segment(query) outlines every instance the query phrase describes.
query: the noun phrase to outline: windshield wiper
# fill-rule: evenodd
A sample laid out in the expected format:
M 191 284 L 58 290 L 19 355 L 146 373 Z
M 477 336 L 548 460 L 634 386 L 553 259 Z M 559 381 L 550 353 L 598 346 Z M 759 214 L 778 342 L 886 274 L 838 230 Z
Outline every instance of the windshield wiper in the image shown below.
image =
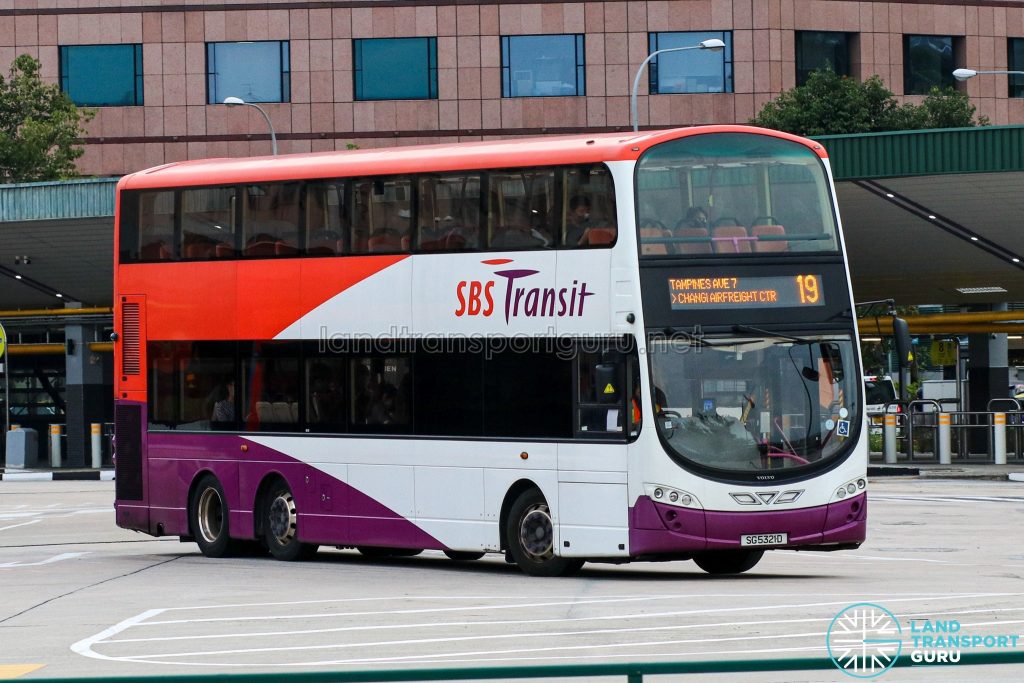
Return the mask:
M 733 325 L 732 331 L 736 333 L 756 334 L 765 336 L 778 338 L 801 344 L 813 344 L 817 341 L 809 339 L 770 331 L 761 328 L 745 325 Z

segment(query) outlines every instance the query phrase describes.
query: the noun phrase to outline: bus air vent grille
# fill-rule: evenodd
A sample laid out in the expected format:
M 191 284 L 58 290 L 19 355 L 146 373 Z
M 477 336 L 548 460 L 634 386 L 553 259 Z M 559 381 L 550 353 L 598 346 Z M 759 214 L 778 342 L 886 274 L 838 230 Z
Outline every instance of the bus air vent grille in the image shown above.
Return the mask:
M 144 500 L 142 468 L 142 434 L 141 407 L 137 405 L 118 405 L 115 409 L 115 446 L 116 450 L 115 467 L 115 480 L 116 498 L 121 501 L 128 500 L 137 501 Z
M 141 371 L 141 362 L 140 305 L 136 303 L 122 303 L 122 374 L 138 376 Z

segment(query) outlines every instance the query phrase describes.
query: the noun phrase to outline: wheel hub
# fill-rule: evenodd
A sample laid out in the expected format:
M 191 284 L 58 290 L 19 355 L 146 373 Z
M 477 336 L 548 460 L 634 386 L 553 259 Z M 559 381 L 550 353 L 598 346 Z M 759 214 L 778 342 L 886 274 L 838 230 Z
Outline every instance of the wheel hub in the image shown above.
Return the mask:
M 282 494 L 273 499 L 269 507 L 268 516 L 268 522 L 271 533 L 281 544 L 286 544 L 294 538 L 296 526 L 296 509 L 291 495 Z
M 213 488 L 207 488 L 201 493 L 198 506 L 198 532 L 206 543 L 215 543 L 221 534 L 223 527 L 223 502 L 217 491 Z
M 523 550 L 532 560 L 543 560 L 551 557 L 553 553 L 553 526 L 548 507 L 544 505 L 538 505 L 531 508 L 524 514 L 520 527 L 520 543 Z

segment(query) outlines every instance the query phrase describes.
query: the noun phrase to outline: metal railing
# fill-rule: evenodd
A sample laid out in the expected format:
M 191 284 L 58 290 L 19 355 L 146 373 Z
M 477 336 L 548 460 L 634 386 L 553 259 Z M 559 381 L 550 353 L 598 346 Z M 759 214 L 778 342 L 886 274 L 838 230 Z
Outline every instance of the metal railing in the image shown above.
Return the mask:
M 883 425 L 869 421 L 870 433 L 882 433 L 882 452 L 890 465 L 894 453 L 902 456 L 910 463 L 944 461 L 942 447 L 949 448 L 947 459 L 967 463 L 1024 461 L 1024 407 L 1014 398 L 990 400 L 987 411 L 943 411 L 939 402 L 933 400 L 897 401 L 886 405 L 886 413 L 880 415 Z M 895 423 L 895 430 L 883 427 L 885 420 Z M 948 441 L 944 441 L 942 429 L 948 428 Z M 900 413 L 890 412 L 890 407 L 899 406 Z M 1004 411 L 996 409 L 1003 406 L 1013 409 Z M 894 439 L 896 444 L 888 443 L 887 439 Z
M 797 658 L 726 660 L 713 661 L 625 663 L 467 668 L 283 673 L 172 675 L 84 678 L 60 678 L 32 679 L 41 683 L 173 683 L 356 683 L 394 681 L 433 681 L 564 678 L 625 677 L 628 683 L 641 683 L 647 675 L 809 671 L 814 670 L 831 670 L 837 668 L 831 658 L 814 658 Z M 1024 648 L 986 652 L 961 652 L 957 663 L 941 662 L 915 662 L 908 656 L 898 657 L 892 668 L 923 667 L 951 667 L 1018 664 L 1024 663 Z

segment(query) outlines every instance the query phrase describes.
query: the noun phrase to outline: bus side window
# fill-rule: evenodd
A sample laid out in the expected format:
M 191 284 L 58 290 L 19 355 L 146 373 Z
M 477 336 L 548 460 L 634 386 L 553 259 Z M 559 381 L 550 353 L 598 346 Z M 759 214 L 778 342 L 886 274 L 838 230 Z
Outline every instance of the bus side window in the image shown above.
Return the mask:
M 306 254 L 310 256 L 329 256 L 343 254 L 347 251 L 346 237 L 349 233 L 349 219 L 344 180 L 320 183 L 311 183 L 307 185 L 306 205 Z
M 577 429 L 580 434 L 607 437 L 611 434 L 622 435 L 631 419 L 626 409 L 625 363 L 620 353 L 611 355 L 600 352 L 581 352 L 578 356 L 578 406 Z

